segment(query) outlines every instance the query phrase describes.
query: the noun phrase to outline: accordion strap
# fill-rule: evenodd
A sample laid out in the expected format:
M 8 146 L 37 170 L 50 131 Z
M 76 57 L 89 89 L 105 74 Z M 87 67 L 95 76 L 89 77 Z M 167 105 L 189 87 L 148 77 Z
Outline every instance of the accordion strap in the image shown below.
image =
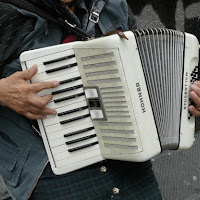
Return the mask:
M 97 24 L 99 20 L 100 13 L 101 13 L 107 1 L 108 0 L 94 0 L 92 7 L 90 12 L 88 25 L 87 27 L 87 31 L 91 37 L 95 37 L 95 24 Z
M 56 17 L 51 14 L 47 13 L 42 10 L 41 10 L 33 5 L 25 1 L 21 0 L 0 0 L 0 2 L 3 2 L 11 4 L 17 7 L 28 11 L 34 13 L 43 18 L 58 24 L 60 25 L 69 31 L 70 31 L 76 34 L 82 38 L 82 39 L 86 39 L 90 38 L 89 34 L 84 30 L 76 26 L 69 23 L 68 22 L 67 20 L 62 20 L 64 19 L 58 18 Z

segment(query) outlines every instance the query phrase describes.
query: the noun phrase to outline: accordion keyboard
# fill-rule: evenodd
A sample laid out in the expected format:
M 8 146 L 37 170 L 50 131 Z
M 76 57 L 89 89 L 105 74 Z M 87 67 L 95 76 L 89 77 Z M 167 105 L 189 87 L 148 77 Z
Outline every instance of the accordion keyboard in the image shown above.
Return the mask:
M 73 50 L 63 52 L 58 54 L 53 56 L 55 57 L 52 60 L 51 56 L 47 56 L 37 61 L 38 69 L 38 73 L 33 77 L 32 82 L 56 80 L 60 82 L 59 87 L 43 91 L 38 94 L 39 96 L 43 96 L 50 93 L 53 95 L 53 100 L 46 106 L 49 108 L 54 108 L 57 112 L 57 116 L 48 116 L 40 122 L 44 128 L 44 132 L 46 133 L 47 141 L 50 147 L 51 151 L 52 157 L 58 168 L 62 167 L 66 164 L 66 160 L 70 161 L 69 157 L 74 160 L 80 155 L 85 157 L 87 156 L 83 154 L 87 154 L 92 151 L 95 156 L 100 155 L 98 142 L 93 123 L 92 122 L 86 100 L 82 82 Z M 75 156 L 70 153 L 76 151 L 80 152 Z M 26 64 L 30 66 L 36 61 L 29 61 L 32 62 Z

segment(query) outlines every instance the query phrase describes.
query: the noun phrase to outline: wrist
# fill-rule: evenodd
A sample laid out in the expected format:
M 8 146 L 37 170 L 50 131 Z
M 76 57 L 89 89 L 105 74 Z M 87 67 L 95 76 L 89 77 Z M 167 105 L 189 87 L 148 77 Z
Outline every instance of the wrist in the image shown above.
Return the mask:
M 0 80 L 0 106 L 5 106 L 3 99 L 4 93 L 3 95 L 4 85 L 3 87 L 5 80 L 5 78 L 1 79 Z

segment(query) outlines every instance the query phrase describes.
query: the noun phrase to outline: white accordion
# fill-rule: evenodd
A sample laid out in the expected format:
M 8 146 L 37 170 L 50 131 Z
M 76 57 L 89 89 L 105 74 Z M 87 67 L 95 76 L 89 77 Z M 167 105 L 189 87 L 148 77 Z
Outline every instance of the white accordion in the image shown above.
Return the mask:
M 144 29 L 124 32 L 128 40 L 120 38 L 117 34 L 87 41 L 80 41 L 33 50 L 22 53 L 20 59 L 23 70 L 30 68 L 34 64 L 38 64 L 38 73 L 31 79 L 31 83 L 45 81 L 58 80 L 61 84 L 56 88 L 43 91 L 37 95 L 43 96 L 52 93 L 53 99 L 46 107 L 56 109 L 58 114 L 38 121 L 43 141 L 54 173 L 59 174 L 67 173 L 106 159 L 111 159 L 135 162 L 141 162 L 150 159 L 165 150 L 188 149 L 193 143 L 194 139 L 195 117 L 188 113 L 190 84 L 196 80 L 198 72 L 198 65 L 199 43 L 195 36 L 173 30 L 163 29 Z

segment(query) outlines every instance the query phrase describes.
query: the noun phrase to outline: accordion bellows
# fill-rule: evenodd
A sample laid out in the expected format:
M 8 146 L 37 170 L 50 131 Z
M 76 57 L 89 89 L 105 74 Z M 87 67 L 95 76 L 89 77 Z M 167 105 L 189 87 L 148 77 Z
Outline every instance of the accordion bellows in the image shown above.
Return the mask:
M 190 34 L 168 29 L 146 29 L 142 30 L 124 32 L 128 40 L 120 38 L 117 34 L 87 41 L 80 41 L 38 49 L 22 53 L 20 58 L 23 70 L 30 68 L 34 64 L 38 64 L 38 73 L 31 79 L 31 83 L 40 81 L 59 80 L 60 86 L 56 88 L 43 91 L 37 94 L 41 96 L 51 93 L 54 97 L 47 107 L 56 109 L 58 114 L 38 121 L 43 141 L 53 170 L 55 174 L 67 173 L 106 159 L 113 159 L 140 162 L 148 160 L 165 150 L 187 149 L 193 144 L 195 119 L 187 110 L 190 103 L 189 96 L 190 84 L 196 80 L 198 72 L 198 63 L 199 43 L 195 36 Z

